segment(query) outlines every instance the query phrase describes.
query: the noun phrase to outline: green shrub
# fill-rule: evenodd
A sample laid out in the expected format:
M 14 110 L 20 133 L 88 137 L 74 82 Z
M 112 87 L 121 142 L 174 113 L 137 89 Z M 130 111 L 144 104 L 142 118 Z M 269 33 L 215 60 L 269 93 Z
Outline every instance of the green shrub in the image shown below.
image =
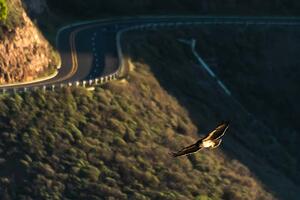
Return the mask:
M 196 196 L 195 200 L 213 200 L 211 198 L 206 195 L 200 195 Z
M 80 172 L 81 177 L 89 179 L 93 181 L 97 181 L 100 174 L 100 171 L 95 167 L 91 166 L 88 166 L 81 168 L 79 174 Z
M 7 5 L 7 4 L 6 0 L 0 0 L 0 21 L 2 21 L 6 19 L 7 17 L 8 12 Z

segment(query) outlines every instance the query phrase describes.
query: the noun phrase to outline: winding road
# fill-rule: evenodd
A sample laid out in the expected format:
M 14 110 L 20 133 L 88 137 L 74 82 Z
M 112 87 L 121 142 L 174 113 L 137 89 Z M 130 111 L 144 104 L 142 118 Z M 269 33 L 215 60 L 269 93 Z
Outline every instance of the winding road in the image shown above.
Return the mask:
M 99 20 L 73 24 L 67 26 L 60 29 L 57 34 L 56 45 L 61 57 L 61 64 L 57 74 L 51 78 L 35 82 L 9 85 L 0 85 L 0 93 L 13 92 L 21 92 L 37 88 L 50 89 L 54 89 L 58 87 L 86 85 L 91 85 L 98 84 L 119 78 L 119 73 L 123 66 L 123 55 L 121 45 L 122 34 L 131 31 L 137 31 L 158 30 L 166 28 L 171 28 L 178 29 L 187 27 L 206 26 L 231 25 L 238 26 L 300 26 L 300 18 L 266 17 L 192 17 L 194 16 L 187 17 L 169 16 L 153 17 L 149 16 L 147 17 L 139 17 Z M 200 64 L 205 66 L 206 64 L 195 51 L 195 46 L 191 45 L 192 49 Z M 268 171 L 269 180 L 275 180 L 272 176 L 274 173 L 277 177 L 278 172 Z M 220 81 L 220 85 L 229 96 L 230 93 Z M 274 191 L 283 185 L 274 183 Z M 249 113 L 237 100 L 233 99 L 239 104 L 249 116 Z M 212 77 L 216 76 L 212 73 L 207 65 L 206 70 L 210 73 Z M 289 189 L 290 184 L 284 186 Z M 286 194 L 292 196 L 294 193 Z M 297 191 L 297 188 L 292 190 Z
M 197 26 L 220 25 L 255 26 L 268 26 L 272 25 L 281 26 L 300 26 L 300 18 L 266 17 L 190 17 L 169 16 L 153 17 L 150 16 L 146 17 L 139 17 L 99 20 L 72 24 L 62 28 L 58 31 L 56 43 L 58 49 L 61 57 L 61 64 L 57 74 L 50 78 L 34 82 L 0 86 L 0 92 L 4 93 L 8 91 L 24 91 L 35 88 L 40 87 L 45 89 L 75 85 L 91 85 L 105 82 L 119 78 L 119 71 L 123 65 L 122 57 L 123 57 L 121 45 L 121 37 L 124 32 L 136 30 L 141 31 L 152 29 L 174 28 L 174 29 Z

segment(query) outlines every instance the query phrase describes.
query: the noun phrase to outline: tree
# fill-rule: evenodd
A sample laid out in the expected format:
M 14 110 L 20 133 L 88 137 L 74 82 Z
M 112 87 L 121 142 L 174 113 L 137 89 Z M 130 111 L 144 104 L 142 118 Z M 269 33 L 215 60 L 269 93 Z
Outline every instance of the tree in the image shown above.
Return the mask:
M 6 19 L 8 11 L 7 7 L 7 3 L 6 0 L 0 0 L 0 21 L 2 21 Z

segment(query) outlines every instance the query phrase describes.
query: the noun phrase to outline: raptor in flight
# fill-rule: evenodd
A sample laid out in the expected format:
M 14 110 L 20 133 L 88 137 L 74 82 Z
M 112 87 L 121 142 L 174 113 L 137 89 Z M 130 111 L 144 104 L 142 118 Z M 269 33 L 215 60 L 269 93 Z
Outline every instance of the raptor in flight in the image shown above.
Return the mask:
M 204 148 L 214 148 L 218 147 L 221 143 L 222 139 L 221 138 L 225 133 L 229 126 L 229 122 L 227 121 L 220 123 L 216 128 L 207 135 L 199 140 L 195 143 L 191 145 L 184 148 L 177 152 L 171 152 L 172 157 L 176 157 L 184 155 L 193 153 Z

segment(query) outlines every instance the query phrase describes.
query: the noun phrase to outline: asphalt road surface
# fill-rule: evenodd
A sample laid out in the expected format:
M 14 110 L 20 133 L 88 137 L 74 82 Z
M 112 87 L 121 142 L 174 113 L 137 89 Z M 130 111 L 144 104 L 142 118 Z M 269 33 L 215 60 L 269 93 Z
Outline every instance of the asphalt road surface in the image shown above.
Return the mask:
M 176 16 L 172 17 L 152 17 L 137 17 L 113 19 L 102 20 L 85 22 L 74 24 L 64 27 L 58 31 L 57 38 L 57 47 L 61 56 L 62 62 L 57 75 L 50 79 L 38 82 L 15 85 L 11 86 L 1 87 L 2 90 L 27 88 L 57 85 L 72 83 L 79 81 L 88 80 L 106 76 L 115 72 L 119 69 L 120 62 L 118 58 L 123 56 L 117 54 L 122 51 L 118 51 L 117 39 L 117 35 L 119 31 L 139 30 L 143 31 L 151 29 L 160 30 L 158 29 L 169 28 L 179 29 L 185 27 L 217 25 L 258 26 L 268 26 L 272 25 L 281 26 L 300 26 L 300 18 L 285 18 L 263 17 L 180 17 Z

